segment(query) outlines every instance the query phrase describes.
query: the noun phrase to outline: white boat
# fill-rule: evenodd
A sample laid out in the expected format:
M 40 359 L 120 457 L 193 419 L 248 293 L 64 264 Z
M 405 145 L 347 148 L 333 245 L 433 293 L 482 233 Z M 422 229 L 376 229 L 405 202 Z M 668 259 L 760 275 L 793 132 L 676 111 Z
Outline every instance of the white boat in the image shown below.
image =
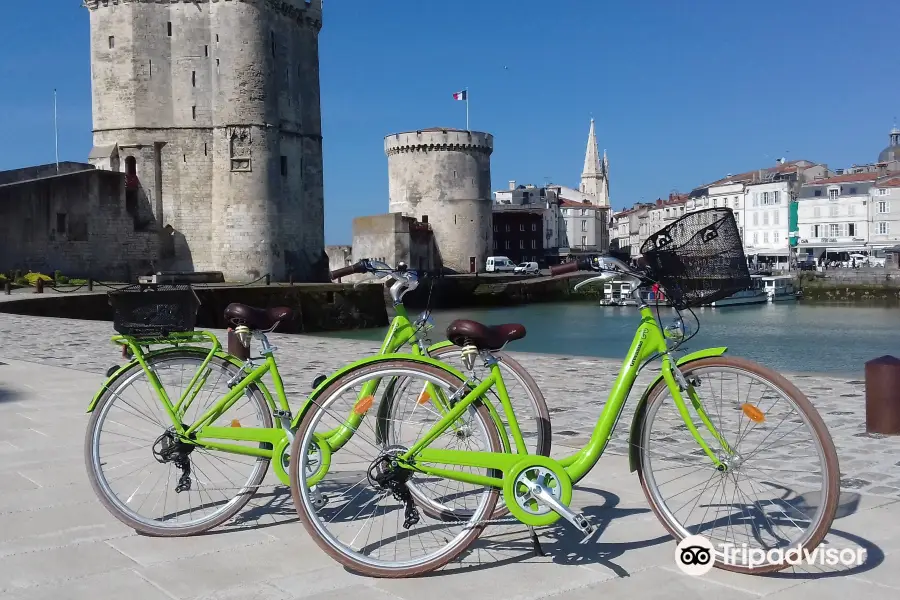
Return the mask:
M 762 288 L 767 294 L 769 302 L 779 302 L 796 300 L 796 296 L 793 276 L 787 275 L 779 275 L 775 276 L 764 276 L 760 278 L 762 284 Z
M 632 295 L 632 284 L 628 282 L 616 281 L 604 284 L 604 292 L 603 297 L 600 301 L 600 304 L 606 306 L 633 306 L 637 304 Z

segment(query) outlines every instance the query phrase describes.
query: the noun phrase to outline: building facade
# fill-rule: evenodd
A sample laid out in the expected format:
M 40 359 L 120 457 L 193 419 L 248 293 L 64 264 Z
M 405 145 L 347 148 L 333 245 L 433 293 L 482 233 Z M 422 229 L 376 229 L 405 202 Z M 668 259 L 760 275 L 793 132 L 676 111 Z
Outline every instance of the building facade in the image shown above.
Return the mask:
M 900 245 L 900 176 L 889 176 L 875 183 L 870 189 L 870 199 L 868 207 L 869 233 L 868 231 L 869 247 L 873 250 L 879 250 Z
M 178 234 L 173 267 L 186 270 L 219 270 L 231 281 L 254 279 L 270 272 L 276 279 L 325 280 L 328 266 L 324 250 L 324 222 L 318 44 L 322 18 L 322 0 L 215 2 L 159 2 L 155 0 L 120 2 L 85 0 L 90 16 L 94 146 L 89 159 L 98 168 L 125 172 L 127 202 L 149 231 L 171 230 Z

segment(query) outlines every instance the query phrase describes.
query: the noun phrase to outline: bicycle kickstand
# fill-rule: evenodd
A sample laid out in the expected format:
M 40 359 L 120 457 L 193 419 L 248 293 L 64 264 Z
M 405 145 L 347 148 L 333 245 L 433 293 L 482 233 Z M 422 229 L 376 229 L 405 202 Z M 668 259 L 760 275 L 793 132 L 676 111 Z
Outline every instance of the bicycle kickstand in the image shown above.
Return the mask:
M 533 544 L 533 548 L 534 556 L 539 557 L 543 557 L 547 555 L 542 549 L 540 542 L 534 527 L 529 526 L 531 540 Z

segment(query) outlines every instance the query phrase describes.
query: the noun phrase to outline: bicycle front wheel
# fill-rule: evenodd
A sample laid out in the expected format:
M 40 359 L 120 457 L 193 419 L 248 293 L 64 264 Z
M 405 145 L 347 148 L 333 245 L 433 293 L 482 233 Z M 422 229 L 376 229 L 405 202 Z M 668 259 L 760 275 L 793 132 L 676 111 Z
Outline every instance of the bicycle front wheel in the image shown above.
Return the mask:
M 440 568 L 458 556 L 480 535 L 498 500 L 498 488 L 430 476 L 411 487 L 413 471 L 394 460 L 424 436 L 442 417 L 421 400 L 426 385 L 450 398 L 465 382 L 441 369 L 402 358 L 355 368 L 328 385 L 302 419 L 291 447 L 291 494 L 302 523 L 319 546 L 333 558 L 357 573 L 378 577 L 410 577 Z M 497 429 L 485 406 L 476 399 L 455 422 L 447 424 L 428 448 L 494 452 L 503 452 Z M 378 433 L 386 416 L 380 407 L 382 402 L 401 404 L 407 409 L 396 412 L 403 418 L 389 438 Z M 459 515 L 458 520 L 435 519 L 431 510 L 418 512 L 424 502 L 438 509 L 446 507 Z M 332 453 L 325 447 L 326 462 L 308 449 L 321 448 L 331 437 L 340 437 L 343 445 Z M 364 396 L 362 392 L 370 381 L 398 380 L 398 386 L 379 386 L 374 395 Z M 472 468 L 445 465 L 442 469 L 472 472 Z M 481 471 L 481 475 L 499 477 L 499 473 Z M 428 495 L 417 493 L 425 485 Z
M 91 416 L 86 434 L 84 453 L 90 483 L 101 502 L 118 519 L 142 534 L 165 537 L 194 535 L 208 530 L 230 519 L 247 504 L 266 474 L 270 459 L 228 453 L 180 443 L 174 433 L 172 421 L 143 368 L 136 364 L 118 378 L 102 396 Z M 148 367 L 155 372 L 171 402 L 176 404 L 207 356 L 205 351 L 176 350 L 147 359 Z M 239 373 L 238 367 L 219 357 L 213 357 L 208 364 L 204 375 L 194 388 L 196 392 L 182 419 L 183 423 L 191 423 L 228 392 L 228 382 Z M 243 396 L 211 424 L 222 427 L 273 427 L 272 418 L 267 402 L 258 386 L 251 384 Z
M 640 434 L 639 477 L 647 499 L 658 519 L 677 540 L 696 535 L 704 537 L 712 545 L 716 568 L 745 573 L 763 573 L 785 569 L 794 557 L 793 551 L 812 550 L 822 542 L 835 516 L 839 495 L 839 464 L 833 441 L 820 415 L 802 392 L 778 373 L 749 361 L 729 356 L 695 360 L 681 370 L 690 383 L 717 437 L 694 409 L 687 391 L 682 395 L 695 428 L 723 466 L 717 468 L 686 426 L 664 381 L 660 381 L 649 393 Z

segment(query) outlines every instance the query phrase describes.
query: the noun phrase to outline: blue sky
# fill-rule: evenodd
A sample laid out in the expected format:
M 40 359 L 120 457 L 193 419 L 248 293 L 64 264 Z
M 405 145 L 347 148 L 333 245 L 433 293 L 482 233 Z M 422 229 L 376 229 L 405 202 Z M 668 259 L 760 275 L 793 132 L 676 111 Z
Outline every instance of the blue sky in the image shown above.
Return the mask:
M 471 128 L 495 134 L 492 180 L 494 190 L 505 188 L 507 181 L 577 185 L 582 165 L 590 116 L 595 117 L 600 147 L 609 151 L 612 201 L 615 208 L 681 191 L 727 174 L 770 165 L 779 157 L 827 162 L 832 168 L 872 160 L 887 143 L 889 129 L 900 114 L 900 69 L 896 41 L 900 4 L 894 0 L 754 2 L 547 0 L 326 0 L 320 54 L 325 159 L 326 243 L 350 243 L 352 216 L 385 212 L 388 206 L 387 167 L 382 138 L 393 132 L 436 126 L 465 127 L 465 105 L 452 99 L 452 92 L 469 88 Z M 60 159 L 84 161 L 91 145 L 88 14 L 78 0 L 4 1 L 0 31 L 0 170 L 54 161 L 53 88 L 59 89 Z

